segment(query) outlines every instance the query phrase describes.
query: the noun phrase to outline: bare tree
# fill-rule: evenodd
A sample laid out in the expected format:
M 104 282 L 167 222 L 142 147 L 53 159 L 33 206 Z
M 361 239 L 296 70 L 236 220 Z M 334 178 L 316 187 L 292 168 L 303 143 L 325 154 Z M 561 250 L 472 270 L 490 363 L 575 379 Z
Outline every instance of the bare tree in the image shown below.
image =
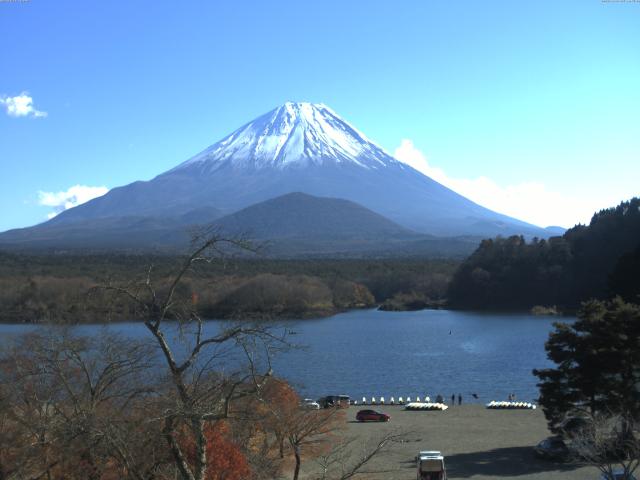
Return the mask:
M 1 388 L 5 399 L 1 413 L 4 420 L 3 433 L 11 433 L 11 438 L 0 438 L 0 451 L 11 452 L 11 469 L 3 468 L 5 478 L 102 478 L 105 473 L 117 472 L 118 478 L 149 479 L 160 466 L 167 463 L 167 455 L 160 461 L 151 461 L 161 450 L 152 443 L 157 436 L 150 434 L 151 423 L 142 421 L 138 414 L 149 398 L 155 395 L 149 373 L 153 359 L 153 351 L 147 344 L 107 333 L 91 338 L 74 336 L 63 330 L 41 335 L 29 335 L 18 340 L 2 358 Z M 128 442 L 118 442 L 118 438 L 127 438 Z
M 337 408 L 332 408 L 323 410 L 307 410 L 299 409 L 287 418 L 282 419 L 283 424 L 286 425 L 286 437 L 294 455 L 295 461 L 295 466 L 293 476 L 293 480 L 298 479 L 301 466 L 303 450 L 309 450 L 317 454 L 319 449 L 328 444 L 330 440 L 330 435 L 333 434 L 344 425 L 344 412 Z
M 1 415 L 3 419 L 2 434 L 0 438 L 0 452 L 2 452 L 2 479 L 52 477 L 52 473 L 60 467 L 59 443 L 61 422 L 55 405 L 64 395 L 62 386 L 52 377 L 46 374 L 46 366 L 41 364 L 36 355 L 41 338 L 33 334 L 21 338 L 16 344 L 5 347 L 0 363 L 0 387 L 2 395 Z
M 229 240 L 209 231 L 195 238 L 192 253 L 187 256 L 170 280 L 167 288 L 159 288 L 154 283 L 151 267 L 143 280 L 122 285 L 107 284 L 100 289 L 127 299 L 135 305 L 135 312 L 152 336 L 160 351 L 167 370 L 172 393 L 162 406 L 162 434 L 172 454 L 178 473 L 183 480 L 204 480 L 207 467 L 205 424 L 229 418 L 232 414 L 232 406 L 236 400 L 255 394 L 262 388 L 271 375 L 269 356 L 277 349 L 283 347 L 283 338 L 274 334 L 264 323 L 236 323 L 220 329 L 207 330 L 189 294 L 180 290 L 184 279 L 198 264 L 211 262 L 224 256 L 230 248 L 248 249 L 247 243 L 239 240 Z M 195 453 L 189 455 L 182 440 L 187 437 Z M 171 336 L 180 336 L 181 342 L 172 343 Z M 243 361 L 239 360 L 237 352 L 241 353 Z M 233 368 L 241 363 L 243 367 Z
M 628 415 L 614 414 L 598 414 L 591 417 L 585 426 L 572 435 L 570 446 L 570 450 L 573 456 L 578 460 L 597 467 L 607 479 L 621 478 L 624 480 L 633 478 L 633 474 L 640 464 L 640 439 L 638 439 L 637 422 Z M 623 476 L 614 477 L 614 471 Z
M 335 434 L 344 427 L 345 419 L 344 410 L 337 408 L 318 410 L 310 410 L 303 407 L 299 396 L 287 382 L 274 377 L 260 393 L 258 411 L 261 416 L 259 422 L 264 430 L 275 437 L 275 442 L 280 460 L 285 457 L 285 446 L 289 448 L 296 461 L 292 479 L 297 480 L 301 468 L 303 453 L 307 456 L 319 455 L 329 448 L 331 442 L 335 440 Z
M 394 443 L 404 441 L 408 434 L 404 432 L 389 432 L 376 439 L 370 439 L 364 442 L 360 442 L 355 438 L 345 437 L 332 444 L 329 451 L 315 459 L 316 464 L 321 468 L 316 480 L 347 480 L 358 475 L 370 475 L 374 473 L 385 473 L 384 469 L 364 470 L 374 458 L 382 454 Z

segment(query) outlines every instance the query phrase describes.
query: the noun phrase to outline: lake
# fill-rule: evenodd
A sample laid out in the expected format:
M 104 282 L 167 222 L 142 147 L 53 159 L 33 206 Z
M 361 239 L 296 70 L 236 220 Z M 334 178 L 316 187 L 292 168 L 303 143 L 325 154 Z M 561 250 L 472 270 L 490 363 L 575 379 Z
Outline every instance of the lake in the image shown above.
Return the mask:
M 552 365 L 546 357 L 544 344 L 557 318 L 517 314 L 478 313 L 442 310 L 428 310 L 412 312 L 386 312 L 374 310 L 356 310 L 321 319 L 282 322 L 287 330 L 295 332 L 289 339 L 307 348 L 294 350 L 278 355 L 273 362 L 274 373 L 291 381 L 304 396 L 315 398 L 329 394 L 347 394 L 360 401 L 363 396 L 412 397 L 430 395 L 433 400 L 438 393 L 448 399 L 453 394 L 462 394 L 464 403 L 485 403 L 491 400 L 506 399 L 509 393 L 514 393 L 518 400 L 531 401 L 538 397 L 537 380 L 531 373 L 533 368 L 544 368 Z M 131 337 L 139 338 L 149 335 L 140 323 L 116 323 L 107 327 Z M 30 325 L 0 325 L 0 335 L 6 340 L 19 333 L 44 328 Z M 100 334 L 105 327 L 100 325 L 75 327 L 80 334 Z M 208 324 L 214 328 L 220 323 L 213 321 Z M 470 393 L 476 393 L 480 399 L 474 400 Z M 567 323 L 574 318 L 562 318 Z

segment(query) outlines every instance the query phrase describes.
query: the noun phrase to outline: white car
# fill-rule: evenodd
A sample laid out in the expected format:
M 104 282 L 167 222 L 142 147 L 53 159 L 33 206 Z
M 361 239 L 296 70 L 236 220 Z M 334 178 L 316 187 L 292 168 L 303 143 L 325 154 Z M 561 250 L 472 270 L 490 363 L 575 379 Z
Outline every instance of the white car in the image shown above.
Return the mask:
M 420 458 L 420 457 L 424 457 L 441 456 L 441 452 L 439 451 L 434 451 L 430 450 L 428 451 L 419 451 L 418 455 L 416 455 L 415 459 L 419 464 Z
M 437 451 L 420 451 L 417 457 L 417 480 L 447 480 L 447 474 L 445 466 L 444 457 Z
M 302 402 L 301 406 L 305 409 L 314 410 L 319 410 L 320 406 L 318 402 L 314 401 L 313 399 L 305 398 Z

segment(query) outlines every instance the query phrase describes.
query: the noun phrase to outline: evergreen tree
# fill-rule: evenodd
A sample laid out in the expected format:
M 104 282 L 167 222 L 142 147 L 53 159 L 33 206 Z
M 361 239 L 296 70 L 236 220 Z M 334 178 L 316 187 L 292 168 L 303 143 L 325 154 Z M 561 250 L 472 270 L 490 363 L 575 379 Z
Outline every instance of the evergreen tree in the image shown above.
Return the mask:
M 511 308 L 530 308 L 536 305 L 556 305 L 565 310 L 575 310 L 581 302 L 590 298 L 609 299 L 619 294 L 628 301 L 637 302 L 640 289 L 637 272 L 640 264 L 640 198 L 634 198 L 615 207 L 597 212 L 588 226 L 578 225 L 569 230 L 561 237 L 553 237 L 546 240 L 533 239 L 529 242 L 518 236 L 483 241 L 475 252 L 459 266 L 449 286 L 447 295 L 451 304 L 456 307 L 479 309 Z
M 541 404 L 552 431 L 558 431 L 558 426 L 568 413 L 583 409 L 592 414 L 603 413 L 624 415 L 636 419 L 640 418 L 640 306 L 626 303 L 619 297 L 609 302 L 591 301 L 584 303 L 576 321 L 572 324 L 557 323 L 545 347 L 549 357 L 557 366 L 553 368 L 532 371 L 540 380 Z
M 640 303 L 640 244 L 635 250 L 620 257 L 615 268 L 610 277 L 609 284 L 612 292 L 620 296 L 627 301 L 635 303 Z

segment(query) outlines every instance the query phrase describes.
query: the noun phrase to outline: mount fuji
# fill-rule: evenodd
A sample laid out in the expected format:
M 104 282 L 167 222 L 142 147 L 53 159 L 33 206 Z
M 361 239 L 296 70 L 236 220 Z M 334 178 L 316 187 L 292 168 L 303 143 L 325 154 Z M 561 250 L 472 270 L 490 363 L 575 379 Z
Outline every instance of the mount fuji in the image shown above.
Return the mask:
M 442 237 L 461 236 L 487 236 L 519 234 L 530 236 L 549 237 L 549 231 L 487 209 L 458 194 L 396 159 L 324 104 L 287 103 L 253 120 L 186 161 L 148 181 L 140 181 L 113 189 L 103 196 L 63 212 L 44 224 L 0 234 L 0 245 L 21 243 L 62 247 L 73 242 L 91 247 L 91 231 L 97 235 L 104 228 L 124 246 L 131 231 L 172 232 L 191 224 L 205 224 L 265 201 L 296 192 L 323 198 L 340 199 L 355 203 L 392 222 L 408 232 Z M 332 224 L 325 227 L 330 235 Z

